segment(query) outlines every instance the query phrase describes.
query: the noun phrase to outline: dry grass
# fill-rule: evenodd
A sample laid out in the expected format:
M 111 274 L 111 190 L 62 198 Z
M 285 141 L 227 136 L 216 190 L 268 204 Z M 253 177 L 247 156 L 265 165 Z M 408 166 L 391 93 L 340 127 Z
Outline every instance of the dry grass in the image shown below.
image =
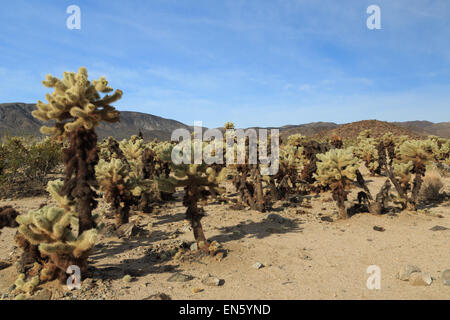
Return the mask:
M 444 186 L 440 174 L 435 170 L 426 173 L 421 189 L 420 194 L 420 198 L 425 201 L 437 201 L 442 199 L 443 195 L 441 192 Z

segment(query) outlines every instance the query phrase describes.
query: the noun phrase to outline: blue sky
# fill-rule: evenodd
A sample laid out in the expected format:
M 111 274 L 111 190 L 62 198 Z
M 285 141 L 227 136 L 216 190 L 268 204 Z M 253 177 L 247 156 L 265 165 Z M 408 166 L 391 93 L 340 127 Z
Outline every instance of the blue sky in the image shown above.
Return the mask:
M 34 103 L 45 96 L 48 91 L 41 83 L 47 73 L 60 77 L 64 71 L 75 71 L 81 66 L 86 66 L 92 79 L 105 74 L 112 87 L 124 90 L 123 99 L 116 104 L 117 109 L 144 112 L 174 119 L 193 125 L 194 120 L 201 120 L 206 127 L 218 127 L 231 120 L 240 127 L 255 126 L 275 126 L 322 121 L 342 123 L 366 119 L 397 121 L 413 120 L 450 121 L 450 1 L 444 0 L 228 0 L 115 0 L 27 1 L 3 1 L 0 16 L 0 102 L 21 102 Z M 381 30 L 369 30 L 366 26 L 366 8 L 373 3 L 381 7 Z M 74 4 L 81 8 L 81 30 L 66 29 L 66 7 Z

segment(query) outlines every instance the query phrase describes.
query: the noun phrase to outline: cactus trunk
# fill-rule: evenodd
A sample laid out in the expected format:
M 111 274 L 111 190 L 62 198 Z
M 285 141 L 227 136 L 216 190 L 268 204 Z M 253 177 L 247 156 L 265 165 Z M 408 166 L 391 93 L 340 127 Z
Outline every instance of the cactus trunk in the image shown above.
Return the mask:
M 92 210 L 97 206 L 97 201 L 95 200 L 96 194 L 93 190 L 96 182 L 94 166 L 98 163 L 97 142 L 97 136 L 94 130 L 88 130 L 82 127 L 69 133 L 70 147 L 63 150 L 63 160 L 66 167 L 66 175 L 61 192 L 62 195 L 76 200 L 76 205 L 79 216 L 79 234 L 96 227 L 92 217 Z
M 126 205 L 127 206 L 121 207 L 119 206 L 116 211 L 115 218 L 116 222 L 116 226 L 117 228 L 123 225 L 123 224 L 127 224 L 129 221 L 129 215 L 130 207 Z
M 197 204 L 198 202 L 198 196 L 199 192 L 196 186 L 194 185 L 192 186 L 187 186 L 185 189 L 185 195 L 183 201 L 183 205 L 187 206 L 186 214 L 186 218 L 191 222 L 191 226 L 193 230 L 195 240 L 196 240 L 199 249 L 207 249 L 209 245 L 203 231 L 201 220 L 204 216 L 203 212 L 199 209 Z

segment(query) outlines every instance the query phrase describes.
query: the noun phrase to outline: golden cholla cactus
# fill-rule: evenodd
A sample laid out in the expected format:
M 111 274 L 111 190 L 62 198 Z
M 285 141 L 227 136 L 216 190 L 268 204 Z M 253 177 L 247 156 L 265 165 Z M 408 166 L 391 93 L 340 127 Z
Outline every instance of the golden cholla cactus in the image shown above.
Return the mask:
M 101 159 L 95 168 L 96 172 L 96 175 L 100 190 L 104 193 L 106 201 L 111 204 L 115 211 L 116 221 L 116 226 L 119 227 L 123 224 L 128 223 L 130 207 L 137 202 L 136 198 L 141 196 L 143 193 L 148 192 L 154 188 L 152 181 L 144 178 L 137 170 L 133 169 L 133 167 L 130 163 L 126 163 L 119 159 L 113 158 L 108 162 L 102 159 Z
M 227 122 L 224 126 L 225 129 L 227 130 L 231 130 L 235 129 L 235 127 L 234 123 L 230 122 Z
M 19 224 L 18 232 L 20 236 L 24 238 L 26 242 L 37 247 L 41 255 L 50 259 L 45 263 L 41 272 L 41 281 L 52 280 L 58 276 L 63 282 L 66 277 L 66 271 L 69 266 L 74 265 L 79 266 L 82 271 L 86 271 L 87 267 L 87 259 L 97 239 L 97 230 L 93 229 L 85 231 L 78 236 L 71 230 L 75 229 L 71 225 L 72 217 L 72 213 L 61 208 L 46 206 L 40 209 L 28 212 L 28 213 L 20 216 L 16 219 Z
M 291 146 L 295 146 L 297 147 L 301 145 L 305 138 L 306 137 L 300 134 L 292 134 L 294 135 L 290 135 L 288 138 L 287 144 Z
M 55 120 L 57 124 L 53 127 L 42 126 L 41 133 L 59 136 L 66 132 L 71 132 L 78 128 L 83 127 L 87 130 L 92 129 L 102 121 L 111 122 L 115 122 L 119 121 L 119 112 L 113 107 L 110 104 L 118 100 L 122 97 L 122 91 L 117 90 L 111 95 L 100 96 L 100 93 L 108 93 L 114 90 L 108 86 L 108 81 L 103 77 L 91 82 L 88 79 L 88 73 L 86 68 L 82 67 L 77 73 L 71 72 L 64 72 L 62 80 L 47 74 L 46 80 L 42 83 L 49 88 L 54 88 L 54 92 L 46 95 L 47 104 L 39 100 L 37 104 L 37 110 L 33 111 L 33 116 L 40 120 L 44 121 Z
M 412 171 L 415 175 L 412 189 L 410 198 L 408 200 L 408 205 L 410 210 L 416 210 L 417 206 L 419 192 L 423 181 L 422 178 L 425 174 L 426 169 L 426 165 L 433 160 L 433 143 L 429 141 L 425 140 L 411 140 L 403 143 L 399 148 L 400 161 L 404 163 L 412 162 L 413 166 Z
M 377 141 L 373 138 L 367 137 L 369 138 L 362 138 L 366 135 L 361 133 L 358 139 L 358 144 L 354 151 L 355 155 L 364 161 L 365 166 L 368 168 L 372 175 L 381 174 L 381 167 L 379 161 L 379 157 L 377 147 Z M 366 133 L 364 130 L 362 133 Z
M 344 179 L 349 181 L 353 181 L 356 177 L 356 171 L 358 168 L 358 160 L 352 153 L 351 149 L 333 149 L 324 154 L 318 154 L 317 157 L 320 160 L 317 164 L 317 172 L 314 176 L 321 185 L 329 185 L 337 181 Z
M 202 226 L 200 221 L 204 215 L 202 210 L 198 206 L 198 201 L 206 198 L 209 196 L 214 196 L 223 192 L 223 189 L 219 188 L 219 183 L 225 180 L 227 173 L 226 168 L 222 168 L 218 171 L 212 167 L 208 167 L 205 163 L 199 164 L 194 164 L 193 157 L 193 143 L 191 143 L 191 164 L 175 164 L 171 161 L 172 151 L 173 148 L 166 149 L 162 155 L 162 159 L 170 163 L 171 168 L 174 175 L 167 177 L 158 177 L 158 184 L 159 190 L 170 193 L 175 192 L 175 188 L 180 187 L 184 187 L 185 193 L 183 200 L 183 205 L 187 208 L 186 213 L 186 217 L 191 223 L 194 233 L 194 237 L 198 244 L 198 248 L 207 248 L 209 245 L 203 232 Z M 203 143 L 203 148 L 206 147 L 207 143 Z
M 33 277 L 28 281 L 26 281 L 26 276 L 24 273 L 20 273 L 18 277 L 14 283 L 15 287 L 14 291 L 17 291 L 25 293 L 29 295 L 34 291 L 39 284 L 39 276 L 35 276 Z
M 368 130 L 363 130 L 359 133 L 358 138 L 358 140 L 362 140 L 367 139 L 372 137 L 372 130 L 370 129 L 366 129 Z
M 358 159 L 353 154 L 352 150 L 350 148 L 346 149 L 333 149 L 324 154 L 318 154 L 317 171 L 314 175 L 317 181 L 317 183 L 323 186 L 330 186 L 333 193 L 333 199 L 337 202 L 340 212 L 341 218 L 347 218 L 347 211 L 345 207 L 345 202 L 353 181 L 356 179 L 356 171 L 358 168 Z
M 48 181 L 46 190 L 47 190 L 52 198 L 57 202 L 59 207 L 64 209 L 68 211 L 74 211 L 75 201 L 71 200 L 66 196 L 61 195 L 60 193 L 63 186 L 63 181 L 61 180 Z
M 409 184 L 411 180 L 413 168 L 414 166 L 412 161 L 410 161 L 406 163 L 394 163 L 393 166 L 393 170 L 395 175 L 398 179 L 401 186 L 405 191 L 409 189 Z
M 393 173 L 398 182 L 400 188 L 402 192 L 399 192 L 394 200 L 394 202 L 401 204 L 402 208 L 406 208 L 408 201 L 408 192 L 411 188 L 411 184 L 412 174 L 414 167 L 413 163 L 414 162 L 410 161 L 405 163 L 397 162 L 393 163 Z
M 433 154 L 436 161 L 442 161 L 450 158 L 450 139 L 445 139 L 432 135 L 430 136 L 429 136 L 427 141 L 432 145 L 433 150 Z
M 399 151 L 402 162 L 406 162 L 411 161 L 413 162 L 415 168 L 420 166 L 425 165 L 432 160 L 433 156 L 433 145 L 430 141 L 424 140 L 412 140 L 404 142 L 400 147 Z
M 123 139 L 119 144 L 120 148 L 128 161 L 132 160 L 136 161 L 140 161 L 142 157 L 143 151 L 144 153 L 145 144 L 144 140 L 139 138 L 138 136 L 132 136 L 129 140 Z

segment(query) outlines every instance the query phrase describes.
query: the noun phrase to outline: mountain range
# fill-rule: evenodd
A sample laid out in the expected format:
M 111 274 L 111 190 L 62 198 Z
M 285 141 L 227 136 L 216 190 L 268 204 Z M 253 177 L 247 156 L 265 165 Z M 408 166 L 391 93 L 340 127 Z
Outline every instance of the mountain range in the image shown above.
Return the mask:
M 344 124 L 338 124 L 330 122 L 315 122 L 306 124 L 282 126 L 278 128 L 283 138 L 292 134 L 299 133 L 306 136 L 325 137 L 337 134 L 344 138 L 355 138 L 361 130 L 372 129 L 373 135 L 378 136 L 388 132 L 408 135 L 414 138 L 435 135 L 446 138 L 450 138 L 450 122 L 435 123 L 426 121 L 388 122 L 373 120 L 365 120 Z M 120 123 L 102 123 L 96 131 L 100 139 L 111 136 L 119 140 L 126 138 L 141 131 L 146 140 L 151 140 L 155 138 L 159 140 L 169 140 L 172 132 L 176 129 L 183 128 L 191 131 L 192 127 L 175 120 L 167 119 L 153 115 L 139 112 L 120 111 Z M 44 123 L 33 117 L 31 112 L 36 109 L 36 104 L 16 103 L 2 103 L 0 107 L 0 137 L 7 134 L 12 135 L 40 135 L 39 129 Z

